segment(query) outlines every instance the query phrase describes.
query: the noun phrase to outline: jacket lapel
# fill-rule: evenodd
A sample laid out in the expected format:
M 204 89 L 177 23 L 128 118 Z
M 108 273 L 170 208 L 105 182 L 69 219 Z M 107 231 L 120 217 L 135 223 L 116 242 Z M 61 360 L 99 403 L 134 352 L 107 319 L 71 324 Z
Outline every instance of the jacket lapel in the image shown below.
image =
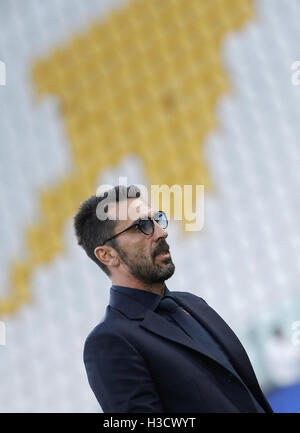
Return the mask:
M 195 342 L 189 337 L 178 327 L 173 325 L 158 314 L 151 310 L 144 307 L 144 306 L 128 296 L 115 290 L 111 290 L 110 305 L 125 315 L 130 319 L 143 319 L 140 324 L 140 326 L 153 333 L 187 347 L 196 351 L 220 364 L 236 376 L 236 372 L 228 364 L 224 364 L 222 360 L 218 358 L 217 353 L 209 351 L 206 347 Z M 200 308 L 196 303 L 192 309 L 190 303 L 183 303 L 181 299 L 178 295 L 181 292 L 169 292 L 169 295 L 173 296 L 186 310 L 190 312 L 201 322 L 202 322 L 196 312 Z M 201 300 L 199 305 L 202 305 Z
M 153 312 L 149 310 L 146 315 L 140 326 L 160 336 L 185 346 L 196 351 L 220 364 L 229 371 L 233 374 L 235 374 L 234 370 L 228 365 L 223 364 L 222 360 L 218 358 L 217 354 L 209 351 L 207 349 L 203 344 L 203 346 L 195 342 L 190 338 L 178 327 L 173 325 L 158 314 Z
M 232 330 L 220 316 L 204 301 L 200 298 L 196 297 L 191 301 L 191 294 L 184 292 L 172 292 L 172 296 L 188 311 L 202 324 L 204 325 L 217 340 L 229 357 L 233 365 L 252 391 L 260 392 L 260 388 L 250 361 L 244 348 L 238 338 Z

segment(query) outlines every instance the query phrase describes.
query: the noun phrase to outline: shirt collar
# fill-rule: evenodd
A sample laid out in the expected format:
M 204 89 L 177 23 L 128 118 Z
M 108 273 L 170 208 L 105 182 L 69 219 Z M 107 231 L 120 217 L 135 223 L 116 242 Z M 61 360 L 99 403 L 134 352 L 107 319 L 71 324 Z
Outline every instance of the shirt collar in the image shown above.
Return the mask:
M 137 289 L 123 286 L 113 285 L 112 284 L 111 290 L 114 290 L 122 293 L 133 299 L 147 308 L 153 311 L 154 311 L 160 302 L 162 298 L 162 296 L 145 290 Z M 171 293 L 165 285 L 165 289 L 164 296 L 166 296 Z

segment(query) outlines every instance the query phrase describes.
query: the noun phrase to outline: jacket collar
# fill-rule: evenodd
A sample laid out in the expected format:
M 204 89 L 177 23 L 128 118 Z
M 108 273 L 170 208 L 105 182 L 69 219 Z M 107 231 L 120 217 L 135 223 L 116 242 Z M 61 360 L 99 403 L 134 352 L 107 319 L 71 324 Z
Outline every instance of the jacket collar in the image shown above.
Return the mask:
M 140 302 L 138 302 L 138 298 L 134 298 L 120 291 L 114 289 L 118 286 L 112 286 L 110 290 L 110 296 L 109 305 L 123 314 L 128 318 L 132 320 L 137 319 L 143 319 L 149 310 L 154 311 L 160 301 L 160 297 L 154 297 L 153 302 L 147 302 L 147 304 Z
M 142 320 L 140 326 L 151 332 L 197 351 L 219 363 L 228 369 L 228 366 L 224 366 L 215 353 L 210 352 L 205 345 L 200 345 L 189 338 L 180 328 L 173 325 L 154 311 L 161 299 L 156 298 L 150 308 L 121 292 L 111 289 L 110 298 L 110 306 L 123 314 L 130 320 Z M 183 308 L 189 312 L 216 338 L 227 353 L 230 358 L 232 363 L 243 376 L 247 375 L 247 369 L 242 368 L 244 365 L 248 366 L 249 360 L 247 355 L 243 347 L 236 336 L 231 329 L 215 311 L 203 300 L 186 292 L 175 292 L 167 289 L 167 295 L 173 297 Z M 232 368 L 231 373 L 236 374 Z
M 111 297 L 114 298 L 114 292 L 119 292 L 124 294 L 145 307 L 150 310 L 155 311 L 163 296 L 148 291 L 127 287 L 115 285 L 112 285 L 111 290 Z M 164 295 L 171 293 L 168 289 L 165 284 Z

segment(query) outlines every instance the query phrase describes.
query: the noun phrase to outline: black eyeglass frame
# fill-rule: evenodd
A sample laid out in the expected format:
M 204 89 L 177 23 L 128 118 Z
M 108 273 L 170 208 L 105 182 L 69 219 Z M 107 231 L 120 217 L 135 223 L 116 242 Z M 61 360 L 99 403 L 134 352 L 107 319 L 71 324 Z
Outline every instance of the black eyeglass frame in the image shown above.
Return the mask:
M 164 227 L 160 226 L 165 230 L 168 226 L 168 220 L 166 215 L 165 212 L 161 211 L 157 211 L 154 215 L 153 217 L 147 217 L 141 218 L 136 221 L 131 225 L 120 232 L 105 240 L 102 245 L 118 236 L 136 226 L 140 226 L 137 228 L 144 234 L 148 236 L 148 235 L 152 235 L 154 232 L 154 221 L 155 221 L 159 224 L 157 221 L 161 216 L 164 216 L 166 222 L 166 226 Z M 146 220 L 147 222 L 149 219 L 152 223 L 152 229 L 151 233 L 146 233 L 141 229 L 140 224 L 141 222 Z

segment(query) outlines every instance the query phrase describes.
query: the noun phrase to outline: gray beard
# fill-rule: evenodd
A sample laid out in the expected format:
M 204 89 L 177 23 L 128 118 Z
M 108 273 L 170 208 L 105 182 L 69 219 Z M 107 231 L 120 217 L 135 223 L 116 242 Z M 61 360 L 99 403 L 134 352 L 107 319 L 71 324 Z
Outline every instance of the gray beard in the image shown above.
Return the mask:
M 127 265 L 131 274 L 140 281 L 146 284 L 161 283 L 168 279 L 173 275 L 175 270 L 175 266 L 171 258 L 167 258 L 164 260 L 165 266 L 163 267 L 154 263 L 150 263 L 146 261 L 144 257 L 139 257 L 139 263 L 137 258 L 134 262 L 134 260 L 129 260 L 126 254 L 121 249 L 117 248 L 119 254 L 124 263 Z

